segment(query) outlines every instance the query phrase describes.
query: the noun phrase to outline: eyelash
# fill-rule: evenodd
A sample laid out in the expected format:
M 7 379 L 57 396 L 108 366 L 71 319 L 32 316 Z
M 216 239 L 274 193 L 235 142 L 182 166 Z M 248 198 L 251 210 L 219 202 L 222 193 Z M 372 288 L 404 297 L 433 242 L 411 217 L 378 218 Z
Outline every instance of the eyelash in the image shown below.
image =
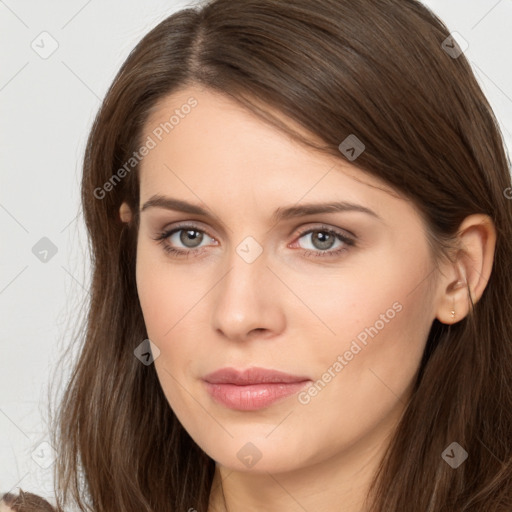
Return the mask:
M 318 250 L 303 249 L 302 254 L 307 257 L 324 257 L 335 258 L 350 249 L 348 248 L 356 246 L 355 240 L 346 236 L 340 232 L 322 224 L 317 227 L 306 229 L 298 233 L 297 240 L 308 234 L 315 232 L 329 233 L 349 247 L 344 247 L 333 250 L 328 250 L 324 251 Z M 207 235 L 213 239 L 207 232 L 194 225 L 188 224 L 183 224 L 173 227 L 172 229 L 160 232 L 154 239 L 162 246 L 165 252 L 175 257 L 184 257 L 197 256 L 202 252 L 204 248 L 187 250 L 176 249 L 175 247 L 169 246 L 166 242 L 169 237 L 175 233 L 184 230 L 194 230 Z

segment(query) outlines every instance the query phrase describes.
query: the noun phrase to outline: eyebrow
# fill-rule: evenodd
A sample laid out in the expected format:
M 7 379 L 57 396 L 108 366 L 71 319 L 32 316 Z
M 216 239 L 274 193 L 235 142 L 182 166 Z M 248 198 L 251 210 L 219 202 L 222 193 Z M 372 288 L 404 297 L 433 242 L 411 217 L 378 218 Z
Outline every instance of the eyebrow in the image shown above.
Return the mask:
M 277 208 L 271 218 L 271 222 L 276 223 L 283 220 L 317 214 L 328 213 L 347 212 L 352 211 L 366 213 L 382 221 L 383 219 L 376 213 L 372 210 L 364 206 L 346 201 L 336 201 L 325 203 L 310 203 Z M 158 195 L 154 195 L 142 205 L 141 212 L 154 207 L 209 217 L 213 218 L 219 221 L 218 217 L 213 214 L 208 210 L 198 205 L 174 198 Z

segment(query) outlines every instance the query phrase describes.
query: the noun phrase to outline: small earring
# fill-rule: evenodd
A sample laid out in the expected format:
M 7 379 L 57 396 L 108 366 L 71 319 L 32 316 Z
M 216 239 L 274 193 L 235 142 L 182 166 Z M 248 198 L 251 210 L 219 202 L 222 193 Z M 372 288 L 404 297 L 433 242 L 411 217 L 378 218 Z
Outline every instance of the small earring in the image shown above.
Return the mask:
M 451 311 L 451 316 L 453 320 L 455 317 L 455 300 L 454 303 L 453 307 Z

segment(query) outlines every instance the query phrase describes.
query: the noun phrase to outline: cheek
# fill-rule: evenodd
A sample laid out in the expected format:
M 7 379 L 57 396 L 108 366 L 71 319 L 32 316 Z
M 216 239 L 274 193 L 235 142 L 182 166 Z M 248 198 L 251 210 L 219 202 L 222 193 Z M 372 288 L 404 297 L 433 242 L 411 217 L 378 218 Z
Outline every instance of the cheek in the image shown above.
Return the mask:
M 161 337 L 164 332 L 170 327 L 171 318 L 164 314 L 166 310 L 170 313 L 174 312 L 172 294 L 164 293 L 167 287 L 162 275 L 160 268 L 151 261 L 151 254 L 139 243 L 137 254 L 136 275 L 137 291 L 143 314 L 145 323 L 149 338 L 153 340 Z
M 193 316 L 193 308 L 202 295 L 193 284 L 193 280 L 189 279 L 185 267 L 171 269 L 165 260 L 165 255 L 158 254 L 155 249 L 139 243 L 137 254 L 136 275 L 137 289 L 148 337 L 160 349 L 160 355 L 155 359 L 154 364 L 160 384 L 169 404 L 179 419 L 188 426 L 190 432 L 196 433 L 188 418 L 196 416 L 201 417 L 202 409 L 197 409 L 197 404 L 187 393 L 183 392 L 183 386 L 188 389 L 187 377 L 190 373 L 190 365 L 199 352 L 199 345 L 202 338 L 198 333 L 194 333 L 194 322 L 189 321 Z
M 425 319 L 425 312 L 417 295 L 408 295 L 395 288 L 396 293 L 391 296 L 398 299 L 392 303 L 387 294 L 372 299 L 371 306 L 362 312 L 353 303 L 350 307 L 358 319 L 335 323 L 335 318 L 331 316 L 331 323 L 339 334 L 332 342 L 321 345 L 307 355 L 310 367 L 315 369 L 316 379 L 310 389 L 301 396 L 299 414 L 305 422 L 312 418 L 322 418 L 325 425 L 323 434 L 312 440 L 312 450 L 317 452 L 316 457 L 328 456 L 332 451 L 341 450 L 354 443 L 364 440 L 365 446 L 370 446 L 373 436 L 378 436 L 378 432 L 386 429 L 396 420 L 411 391 L 423 352 L 430 322 Z M 338 304 L 342 309 L 339 318 L 344 316 L 343 304 Z
M 199 280 L 190 275 L 185 265 L 177 265 L 167 260 L 163 249 L 152 247 L 149 242 L 139 242 L 137 251 L 136 274 L 137 291 L 143 314 L 145 323 L 150 339 L 164 341 L 172 338 L 173 332 L 185 318 L 199 300 L 204 292 Z
M 137 252 L 136 275 L 137 290 L 148 337 L 160 349 L 160 355 L 154 362 L 165 393 L 176 393 L 177 385 L 189 377 L 191 364 L 198 354 L 205 353 L 201 348 L 205 340 L 204 323 L 198 316 L 202 303 L 209 288 L 207 276 L 194 275 L 186 265 L 169 261 L 163 250 L 153 247 L 148 243 L 139 243 Z
M 390 258 L 391 263 L 384 266 L 366 265 L 364 273 L 347 273 L 344 278 L 330 284 L 323 301 L 319 298 L 313 303 L 323 320 L 336 334 L 322 337 L 333 341 L 323 343 L 310 355 L 316 369 L 318 381 L 310 403 L 318 412 L 347 410 L 359 419 L 355 422 L 342 420 L 343 426 L 355 436 L 362 429 L 378 422 L 400 401 L 405 401 L 419 366 L 433 317 L 430 304 L 432 299 L 427 280 L 429 263 L 424 254 L 405 262 Z M 333 408 L 327 407 L 328 403 L 337 405 Z M 304 396 L 304 402 L 310 400 Z
M 419 251 L 405 260 L 391 250 L 371 254 L 355 265 L 341 265 L 339 269 L 324 269 L 312 278 L 311 273 L 288 278 L 288 282 L 293 284 L 293 288 L 300 291 L 300 296 L 312 314 L 295 315 L 291 312 L 290 319 L 294 322 L 301 322 L 301 332 L 317 331 L 325 341 L 340 350 L 349 349 L 350 341 L 357 338 L 363 343 L 371 339 L 384 338 L 383 334 L 393 332 L 397 337 L 396 341 L 406 337 L 405 330 L 410 326 L 417 329 L 430 313 L 428 306 L 429 301 L 426 277 L 429 273 L 429 261 L 423 252 Z
M 327 371 L 341 355 L 343 368 L 337 365 L 339 381 L 345 381 L 345 391 L 358 395 L 358 389 L 366 389 L 370 392 L 370 380 L 374 386 L 373 391 L 387 392 L 385 384 L 394 384 L 398 386 L 397 392 L 401 392 L 412 378 L 420 361 L 433 316 L 428 280 L 431 265 L 426 248 L 418 244 L 414 251 L 409 251 L 406 257 L 401 257 L 397 249 L 390 246 L 378 252 L 373 252 L 355 267 L 332 273 L 314 284 L 307 277 L 303 278 L 300 289 L 309 291 L 307 304 L 322 322 L 317 322 L 317 337 L 324 341 L 316 347 L 314 357 L 318 363 L 317 371 Z M 312 330 L 311 316 L 302 319 L 301 331 L 307 332 Z M 378 384 L 377 370 L 382 373 L 383 383 Z

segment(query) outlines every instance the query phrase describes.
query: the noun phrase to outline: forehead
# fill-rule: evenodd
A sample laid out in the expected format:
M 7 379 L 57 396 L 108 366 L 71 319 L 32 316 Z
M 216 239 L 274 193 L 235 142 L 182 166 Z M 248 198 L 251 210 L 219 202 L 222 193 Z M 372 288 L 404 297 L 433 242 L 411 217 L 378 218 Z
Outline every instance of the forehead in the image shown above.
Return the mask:
M 141 202 L 155 194 L 170 194 L 199 202 L 202 195 L 220 204 L 252 207 L 268 203 L 283 204 L 331 199 L 372 202 L 377 209 L 398 194 L 379 179 L 364 172 L 348 162 L 341 154 L 336 158 L 300 144 L 281 131 L 265 122 L 227 96 L 196 86 L 179 91 L 164 98 L 152 110 L 144 129 L 143 140 L 152 139 L 154 146 L 140 163 Z M 299 132 L 307 132 L 278 112 L 272 111 Z

